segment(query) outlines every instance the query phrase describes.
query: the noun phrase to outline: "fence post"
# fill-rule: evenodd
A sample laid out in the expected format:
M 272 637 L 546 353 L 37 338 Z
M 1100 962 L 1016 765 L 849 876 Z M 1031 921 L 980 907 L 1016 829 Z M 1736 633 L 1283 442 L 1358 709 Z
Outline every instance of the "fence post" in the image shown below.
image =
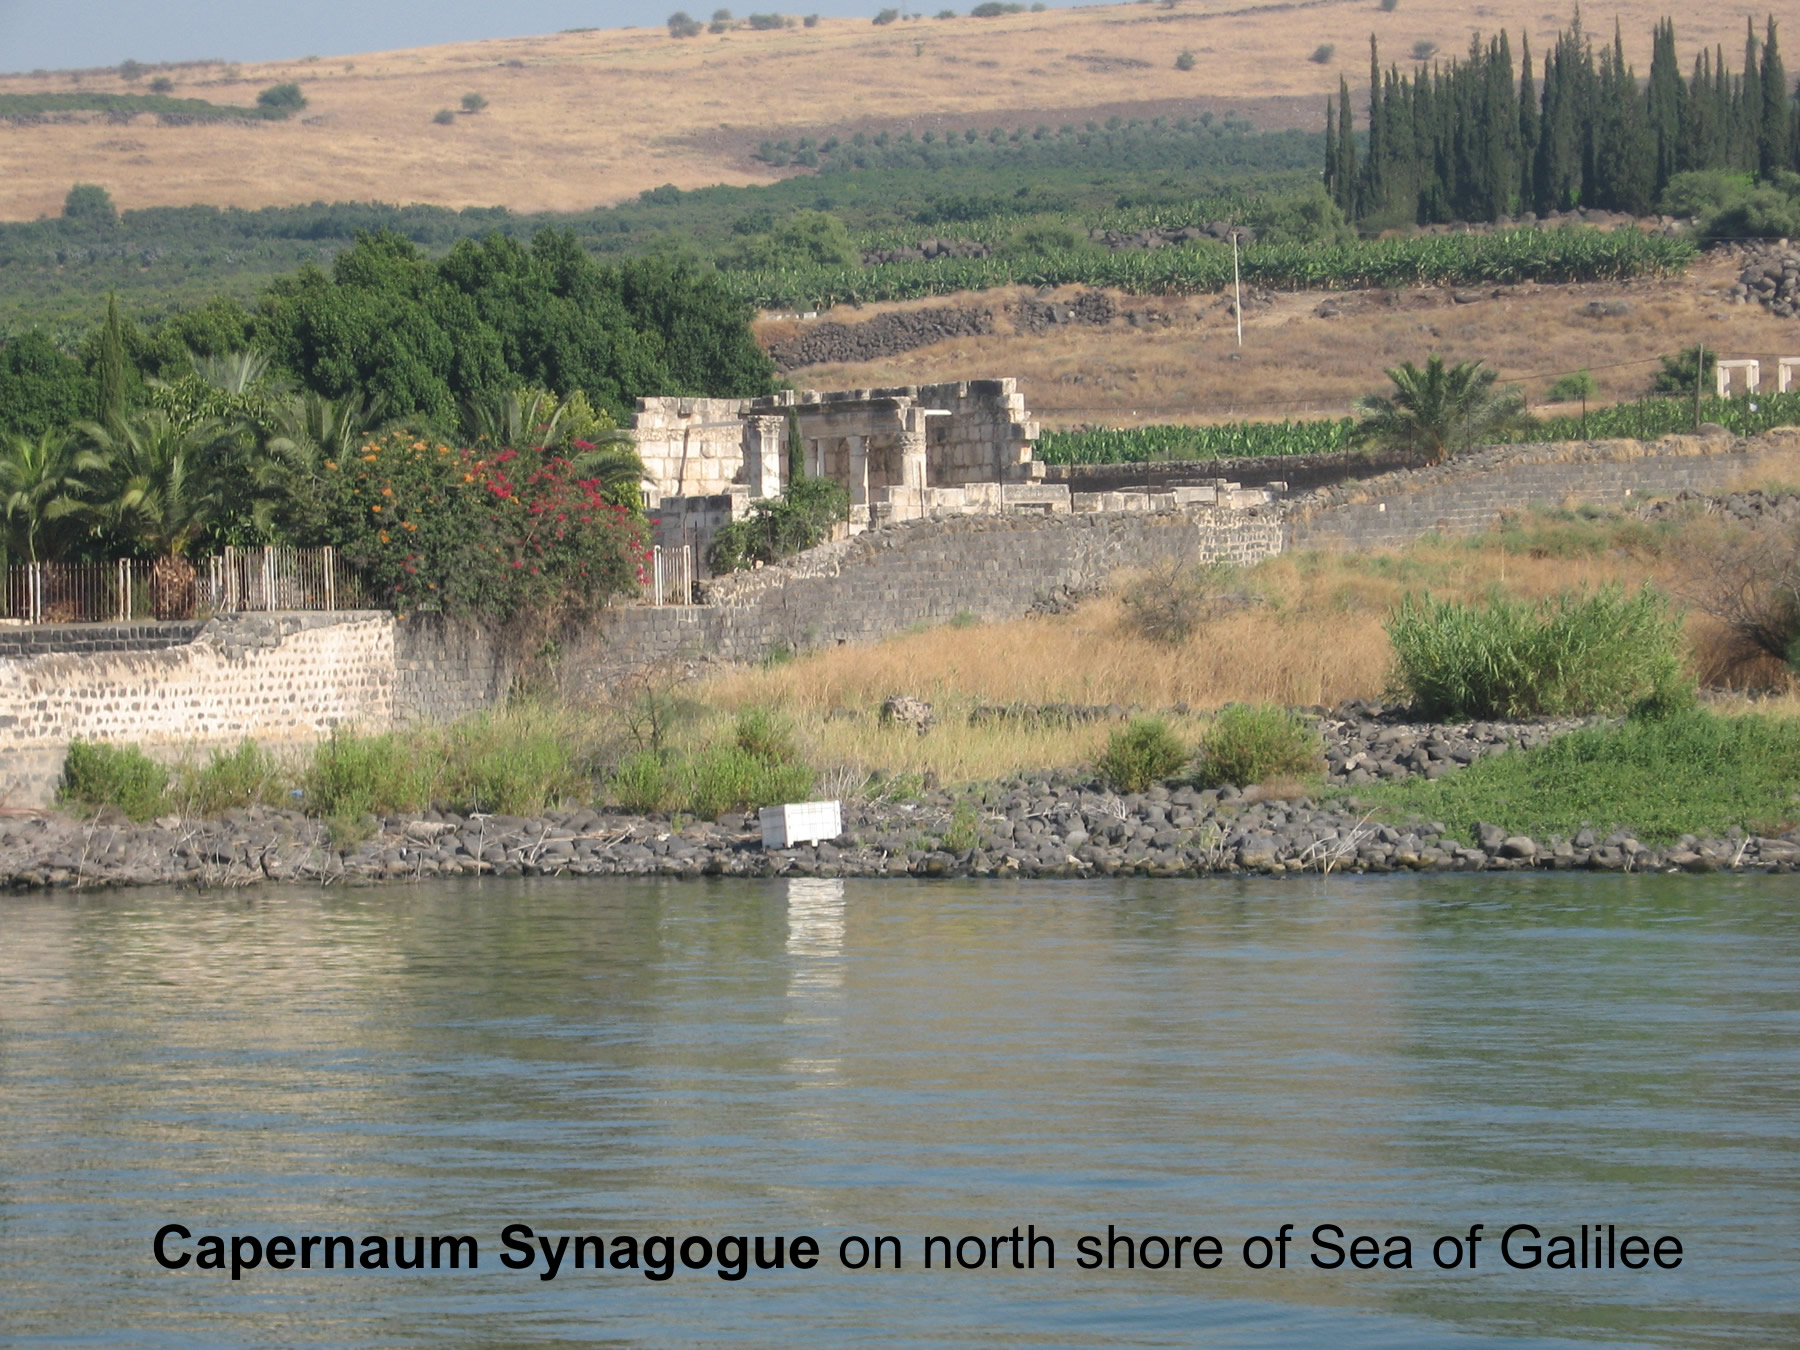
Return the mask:
M 261 570 L 263 590 L 264 610 L 269 611 L 275 609 L 275 579 L 273 565 L 272 550 L 265 546 L 261 551 Z
M 34 562 L 30 564 L 29 583 L 30 621 L 35 624 L 42 621 L 42 563 Z
M 122 559 L 117 562 L 117 587 L 119 599 L 119 622 L 128 622 L 130 617 L 129 602 L 129 573 L 126 561 Z
M 328 545 L 323 547 L 325 607 L 327 611 L 335 611 L 335 563 L 333 547 Z

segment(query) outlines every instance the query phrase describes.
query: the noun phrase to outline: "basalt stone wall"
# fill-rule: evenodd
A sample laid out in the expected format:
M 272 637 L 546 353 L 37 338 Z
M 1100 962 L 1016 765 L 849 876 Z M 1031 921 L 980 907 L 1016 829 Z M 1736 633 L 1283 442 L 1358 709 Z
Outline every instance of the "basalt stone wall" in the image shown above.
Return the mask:
M 248 615 L 210 622 L 188 643 L 153 648 L 75 651 L 0 660 L 0 803 L 35 807 L 51 800 L 69 742 L 78 738 L 137 744 L 161 758 L 173 758 L 187 749 L 230 746 L 247 737 L 262 743 L 312 742 L 339 724 L 384 727 L 393 722 L 394 626 L 392 615 L 371 612 Z
M 159 650 L 192 642 L 205 627 L 205 621 L 165 622 L 143 622 L 83 624 L 78 625 L 48 624 L 0 628 L 0 658 L 22 658 L 51 655 L 138 652 Z
M 1800 429 L 1787 428 L 1752 439 L 1682 436 L 1646 444 L 1628 440 L 1497 447 L 1434 468 L 1402 471 L 1321 490 L 1290 502 L 1286 548 L 1337 551 L 1368 551 L 1401 547 L 1429 534 L 1468 534 L 1483 531 L 1511 512 L 1581 503 L 1616 508 L 1683 491 L 1715 492 L 1747 474 L 1792 472 L 1800 448 Z
M 883 527 L 815 550 L 791 562 L 708 582 L 706 606 L 622 609 L 609 614 L 596 638 L 572 654 L 564 674 L 593 691 L 647 667 L 680 662 L 759 660 L 771 652 L 870 641 L 965 614 L 986 621 L 1014 618 L 1094 591 L 1119 569 L 1144 566 L 1170 556 L 1252 563 L 1281 551 L 1281 524 L 1273 512 L 1198 508 L 1148 513 L 955 517 Z
M 410 615 L 395 624 L 393 648 L 394 673 L 393 720 L 398 724 L 446 722 L 503 703 L 512 685 L 516 665 L 505 646 L 492 633 L 472 625 L 453 623 L 434 615 Z

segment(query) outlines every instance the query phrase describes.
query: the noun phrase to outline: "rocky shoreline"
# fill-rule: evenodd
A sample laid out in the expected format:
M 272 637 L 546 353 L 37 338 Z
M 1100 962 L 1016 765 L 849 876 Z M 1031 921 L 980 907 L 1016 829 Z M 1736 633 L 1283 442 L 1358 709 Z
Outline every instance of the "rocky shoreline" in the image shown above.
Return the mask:
M 431 812 L 385 819 L 367 840 L 334 844 L 327 825 L 293 810 L 233 810 L 214 822 L 167 819 L 137 827 L 112 810 L 85 819 L 43 814 L 0 821 L 0 884 L 15 889 L 141 886 L 233 887 L 272 881 L 332 885 L 475 876 L 580 876 L 1061 877 L 1565 869 L 1608 871 L 1800 871 L 1800 829 L 1778 837 L 1683 838 L 1670 845 L 1646 845 L 1628 831 L 1571 828 L 1567 834 L 1534 839 L 1482 824 L 1469 839 L 1453 837 L 1441 822 L 1385 824 L 1352 795 L 1326 804 L 1262 792 L 1160 785 L 1140 794 L 1121 794 L 1065 773 L 956 791 L 929 791 L 911 800 L 845 804 L 843 835 L 818 845 L 764 851 L 754 814 L 701 822 L 582 809 L 528 818 Z M 1583 724 L 1580 720 L 1421 725 L 1379 705 L 1354 700 L 1320 716 L 1330 782 L 1341 787 L 1411 776 L 1439 777 L 1489 754 L 1530 747 Z

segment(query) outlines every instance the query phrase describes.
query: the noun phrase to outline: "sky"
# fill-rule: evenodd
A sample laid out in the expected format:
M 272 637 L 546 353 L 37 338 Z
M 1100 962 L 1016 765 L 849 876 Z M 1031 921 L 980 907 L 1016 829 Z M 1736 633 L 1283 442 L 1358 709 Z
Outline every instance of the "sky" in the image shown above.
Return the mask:
M 574 27 L 661 26 L 671 11 L 684 6 L 703 19 L 718 7 L 718 0 L 437 0 L 293 0 L 279 4 L 264 0 L 0 0 L 0 71 L 106 67 L 131 58 L 144 63 L 213 58 L 247 62 L 320 57 L 486 38 L 548 33 Z M 846 15 L 873 14 L 887 0 L 802 0 L 803 9 L 781 8 L 782 12 Z M 738 12 L 780 8 L 763 0 Z M 973 1 L 948 0 L 963 10 Z

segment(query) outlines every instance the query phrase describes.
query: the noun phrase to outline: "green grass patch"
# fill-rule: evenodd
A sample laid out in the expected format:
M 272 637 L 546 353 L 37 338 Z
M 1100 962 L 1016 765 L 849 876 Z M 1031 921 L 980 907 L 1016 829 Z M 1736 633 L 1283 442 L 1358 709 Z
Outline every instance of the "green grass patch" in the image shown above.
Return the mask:
M 1722 717 L 1697 710 L 1665 718 L 1634 719 L 1616 727 L 1594 727 L 1571 733 L 1541 747 L 1484 758 L 1465 769 L 1433 781 L 1415 779 L 1358 790 L 1359 797 L 1407 815 L 1441 822 L 1467 837 L 1479 820 L 1539 839 L 1569 835 L 1584 825 L 1600 831 L 1629 827 L 1646 843 L 1666 843 L 1686 833 L 1718 838 L 1736 827 L 1758 834 L 1774 834 L 1792 826 L 1800 815 L 1800 720 L 1756 716 Z
M 1453 719 L 1583 715 L 1641 710 L 1667 711 L 1693 702 L 1693 682 L 1684 665 L 1682 624 L 1664 596 L 1648 585 L 1632 596 L 1611 585 L 1592 595 L 1569 594 L 1534 604 L 1495 597 L 1485 607 L 1405 596 L 1386 626 L 1396 656 L 1395 683 L 1423 717 Z

